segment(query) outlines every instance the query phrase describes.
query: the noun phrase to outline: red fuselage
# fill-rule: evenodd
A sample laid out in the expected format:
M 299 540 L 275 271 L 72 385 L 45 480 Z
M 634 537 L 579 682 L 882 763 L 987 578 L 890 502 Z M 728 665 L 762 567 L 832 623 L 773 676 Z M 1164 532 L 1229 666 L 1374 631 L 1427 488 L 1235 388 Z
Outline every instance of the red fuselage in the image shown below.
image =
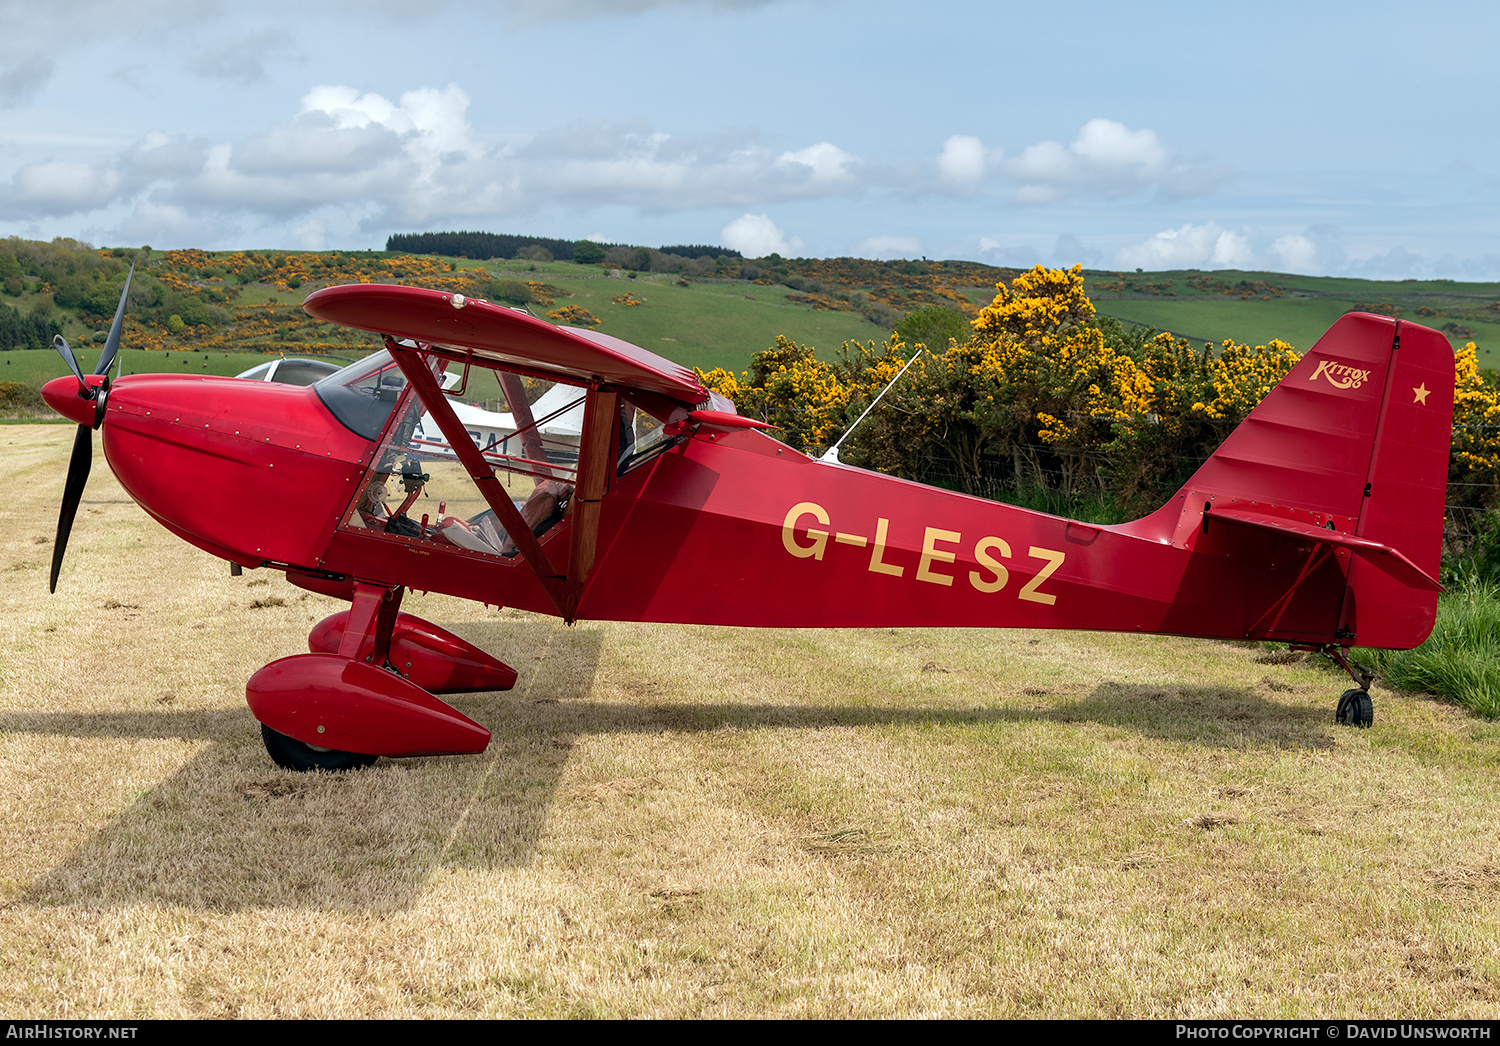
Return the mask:
M 1346 552 L 1314 559 L 1309 544 L 1278 536 L 1218 542 L 1213 531 L 1173 542 L 1181 520 L 1198 521 L 1183 495 L 1146 520 L 1120 527 L 1087 525 L 812 459 L 756 431 L 702 429 L 647 464 L 617 479 L 602 502 L 596 567 L 577 608 L 583 618 L 775 626 L 985 626 L 1100 629 L 1333 643 L 1349 566 Z M 442 592 L 491 604 L 555 613 L 538 580 L 519 558 L 499 560 L 396 535 L 338 529 L 377 445 L 342 426 L 311 389 L 232 379 L 149 376 L 124 377 L 110 390 L 102 438 L 109 464 L 132 497 L 167 528 L 202 549 L 248 567 L 270 565 L 333 592 L 347 578 Z M 542 539 L 556 566 L 566 565 L 568 520 Z M 1396 639 L 1426 636 L 1432 609 L 1416 605 Z M 1298 600 L 1280 607 L 1277 599 L 1300 581 Z M 1350 519 L 1328 516 L 1342 530 Z

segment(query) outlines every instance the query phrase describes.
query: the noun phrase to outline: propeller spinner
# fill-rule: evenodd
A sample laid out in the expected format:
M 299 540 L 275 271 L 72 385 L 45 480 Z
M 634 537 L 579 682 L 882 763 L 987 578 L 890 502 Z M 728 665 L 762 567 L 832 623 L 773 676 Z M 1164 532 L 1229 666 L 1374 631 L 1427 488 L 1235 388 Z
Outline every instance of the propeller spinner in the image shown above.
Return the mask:
M 71 348 L 61 335 L 55 336 L 54 345 L 77 381 L 76 396 L 66 386 L 66 378 L 53 380 L 43 390 L 44 398 L 60 413 L 79 422 L 64 489 L 53 553 L 48 592 L 55 592 L 61 565 L 72 526 L 91 467 L 92 451 L 92 431 L 103 424 L 110 381 L 108 371 L 118 355 L 123 318 L 133 273 L 133 264 L 126 279 L 100 360 L 92 374 L 84 375 Z

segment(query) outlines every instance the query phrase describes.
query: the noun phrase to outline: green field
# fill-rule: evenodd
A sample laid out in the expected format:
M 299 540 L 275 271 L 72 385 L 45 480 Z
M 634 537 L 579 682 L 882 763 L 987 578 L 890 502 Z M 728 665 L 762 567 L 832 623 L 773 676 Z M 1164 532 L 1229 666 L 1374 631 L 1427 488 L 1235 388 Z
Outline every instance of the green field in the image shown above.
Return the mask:
M 672 274 L 640 274 L 635 279 L 600 276 L 598 267 L 555 262 L 537 265 L 531 273 L 532 263 L 489 261 L 483 267 L 498 275 L 540 279 L 573 295 L 556 303 L 583 306 L 602 321 L 598 329 L 690 367 L 746 369 L 752 355 L 773 345 L 778 334 L 830 353 L 848 340 L 883 341 L 890 333 L 851 311 L 818 311 L 786 301 L 790 288 L 738 280 L 692 281 L 683 287 Z M 629 293 L 646 300 L 639 306 L 616 305 L 613 299 Z M 548 309 L 533 305 L 532 312 L 543 316 Z
M 1191 340 L 1220 341 L 1226 338 L 1254 345 L 1277 337 L 1305 352 L 1345 312 L 1356 310 L 1381 312 L 1443 331 L 1457 348 L 1472 340 L 1478 347 L 1481 366 L 1496 367 L 1500 359 L 1500 283 L 1459 283 L 1451 281 L 1380 281 L 1232 271 L 1135 273 L 1089 272 L 1087 289 L 1100 314 L 1168 331 Z
M 233 376 L 278 356 L 258 353 L 129 352 L 128 347 L 122 350 L 122 373 L 173 373 Z M 69 373 L 57 351 L 49 350 L 17 350 L 0 354 L 0 381 L 39 383 Z M 87 373 L 93 370 L 99 360 L 99 349 L 74 350 L 82 370 Z M 370 352 L 379 347 L 372 338 Z

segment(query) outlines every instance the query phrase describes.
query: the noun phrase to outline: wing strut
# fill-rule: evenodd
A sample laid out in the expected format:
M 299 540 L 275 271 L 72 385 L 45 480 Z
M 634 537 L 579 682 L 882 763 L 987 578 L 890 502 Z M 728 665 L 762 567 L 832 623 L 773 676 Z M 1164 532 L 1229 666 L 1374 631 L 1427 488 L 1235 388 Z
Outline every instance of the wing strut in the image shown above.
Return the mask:
M 601 388 L 590 393 L 586 401 L 577 484 L 573 497 L 572 524 L 572 539 L 568 569 L 568 592 L 570 603 L 564 615 L 568 620 L 572 619 L 584 585 L 589 578 L 596 556 L 601 503 L 612 468 L 611 449 L 614 445 L 614 428 L 618 413 L 619 393 L 611 388 Z
M 387 337 L 386 346 L 427 410 L 437 423 L 449 445 L 465 468 L 528 564 L 559 613 L 569 620 L 577 601 L 575 593 L 552 564 L 546 553 L 459 420 L 418 351 Z

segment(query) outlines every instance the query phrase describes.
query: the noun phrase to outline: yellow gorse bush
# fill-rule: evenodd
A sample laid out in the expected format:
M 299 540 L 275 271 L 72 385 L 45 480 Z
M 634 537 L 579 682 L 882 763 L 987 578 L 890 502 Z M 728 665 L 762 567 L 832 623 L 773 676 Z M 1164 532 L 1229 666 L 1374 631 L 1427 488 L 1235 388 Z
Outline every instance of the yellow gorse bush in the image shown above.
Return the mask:
M 1465 484 L 1450 495 L 1450 502 L 1474 506 L 1493 507 L 1495 487 L 1500 486 L 1500 389 L 1483 377 L 1478 369 L 1476 345 L 1469 341 L 1456 355 L 1452 458 L 1450 464 L 1450 483 Z
M 546 313 L 548 319 L 560 325 L 591 328 L 600 324 L 600 320 L 587 309 L 577 305 L 566 305 Z
M 780 337 L 740 375 L 720 368 L 701 374 L 704 383 L 737 403 L 741 411 L 778 425 L 785 442 L 813 453 L 836 441 L 916 350 L 922 358 L 844 447 L 844 461 L 976 492 L 1028 486 L 1107 492 L 1124 508 L 1144 509 L 1161 503 L 1298 362 L 1302 354 L 1280 339 L 1256 347 L 1230 341 L 1198 347 L 1164 332 L 1145 339 L 1099 317 L 1085 294 L 1081 267 L 1060 271 L 1039 266 L 996 288 L 995 299 L 972 320 L 973 338 L 941 347 L 908 347 L 894 337 L 884 347 L 847 342 L 832 363 L 816 359 L 813 349 Z M 1500 397 L 1479 373 L 1472 344 L 1456 355 L 1454 478 L 1477 483 L 1491 502 L 1500 483 Z
M 1049 334 L 1092 320 L 1095 315 L 1094 307 L 1084 292 L 1084 280 L 1081 265 L 1065 271 L 1037 266 L 1029 272 L 1016 276 L 1009 287 L 1002 283 L 996 285 L 997 293 L 991 304 L 983 309 L 971 324 L 978 335 L 985 336 L 1001 336 L 1007 334 L 1027 342 L 1035 342 Z

